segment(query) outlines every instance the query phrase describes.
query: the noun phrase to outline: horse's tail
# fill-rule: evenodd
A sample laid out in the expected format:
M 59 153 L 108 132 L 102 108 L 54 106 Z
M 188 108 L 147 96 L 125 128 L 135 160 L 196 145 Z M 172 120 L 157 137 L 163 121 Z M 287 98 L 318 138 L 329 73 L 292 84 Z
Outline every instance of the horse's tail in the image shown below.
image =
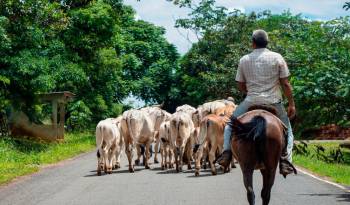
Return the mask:
M 266 121 L 264 117 L 260 116 L 254 116 L 251 121 L 247 123 L 242 123 L 236 118 L 232 119 L 233 129 L 237 138 L 240 139 L 255 142 L 256 148 L 256 154 L 259 161 L 262 161 L 264 158 L 265 145 L 266 137 Z

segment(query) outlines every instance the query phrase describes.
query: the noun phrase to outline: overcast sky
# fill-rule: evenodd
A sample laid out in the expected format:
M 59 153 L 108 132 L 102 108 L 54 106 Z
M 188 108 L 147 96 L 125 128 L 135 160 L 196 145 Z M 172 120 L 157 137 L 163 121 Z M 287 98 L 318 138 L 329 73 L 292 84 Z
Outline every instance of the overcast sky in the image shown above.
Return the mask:
M 318 20 L 330 20 L 341 16 L 350 15 L 350 11 L 345 11 L 342 7 L 345 1 L 346 0 L 217 0 L 217 5 L 224 6 L 229 9 L 239 9 L 244 12 L 270 10 L 274 13 L 280 13 L 289 9 L 294 14 L 302 13 L 307 18 Z M 124 0 L 125 4 L 130 5 L 137 11 L 137 18 L 153 23 L 166 29 L 166 37 L 171 43 L 175 44 L 181 54 L 184 54 L 191 46 L 191 42 L 185 39 L 189 33 L 189 39 L 193 42 L 195 42 L 196 38 L 188 32 L 182 29 L 178 30 L 174 27 L 175 20 L 178 18 L 183 18 L 187 16 L 188 9 L 180 8 L 165 0 L 143 0 L 139 1 L 133 0 Z

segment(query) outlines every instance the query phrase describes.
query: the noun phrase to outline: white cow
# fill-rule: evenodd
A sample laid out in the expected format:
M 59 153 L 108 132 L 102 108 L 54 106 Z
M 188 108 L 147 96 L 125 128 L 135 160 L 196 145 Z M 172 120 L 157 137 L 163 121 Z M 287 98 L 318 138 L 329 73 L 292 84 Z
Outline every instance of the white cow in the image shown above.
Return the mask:
M 115 164 L 114 164 L 118 159 L 120 155 L 122 145 L 122 141 L 119 129 L 117 124 L 112 123 L 111 119 L 106 119 L 108 120 L 103 120 L 98 123 L 96 127 L 96 143 L 98 151 L 97 152 L 98 163 L 97 170 L 97 175 L 101 175 L 102 168 L 106 173 L 110 174 Z
M 161 166 L 162 170 L 169 168 L 173 168 L 172 155 L 173 157 L 173 151 L 171 147 L 171 142 L 170 125 L 170 121 L 166 121 L 161 124 L 159 134 L 160 142 L 161 160 Z
M 155 146 L 154 151 L 155 149 L 154 163 L 159 163 L 158 158 L 158 152 L 160 143 L 159 132 L 161 123 L 170 120 L 171 114 L 163 110 L 158 107 L 156 107 L 152 106 L 154 107 L 149 107 L 141 108 L 142 111 L 146 111 L 150 116 L 150 117 L 154 124 L 154 130 L 155 142 Z
M 112 163 L 115 164 L 114 168 L 117 169 L 121 167 L 120 163 L 121 161 L 121 153 L 124 148 L 124 139 L 122 135 L 121 124 L 122 116 L 120 116 L 116 118 L 108 118 L 105 120 L 110 120 L 111 122 L 112 123 L 116 125 L 118 129 L 121 136 L 120 139 L 119 143 L 119 147 L 120 151 L 117 151 L 116 154 L 115 162 Z
M 124 112 L 122 117 L 121 124 L 122 136 L 123 134 L 125 145 L 125 151 L 128 158 L 129 164 L 129 171 L 134 173 L 134 166 L 132 161 L 133 153 L 133 148 L 137 145 L 137 151 L 138 159 L 140 159 L 141 154 L 140 149 L 140 145 L 145 145 L 145 153 L 146 155 L 144 163 L 146 169 L 150 169 L 148 162 L 149 156 L 150 158 L 150 153 L 149 149 L 151 144 L 154 140 L 154 122 L 150 119 L 149 115 L 146 111 L 138 110 L 129 110 Z
M 236 106 L 232 100 L 229 100 L 224 99 L 220 100 L 217 100 L 205 103 L 204 104 L 199 106 L 197 109 L 199 115 L 200 121 L 206 116 L 210 114 L 223 115 L 225 115 L 225 113 L 220 113 L 220 111 L 224 110 L 221 108 L 225 108 L 227 106 L 232 106 L 235 108 Z
M 170 120 L 170 127 L 171 139 L 172 147 L 174 151 L 175 155 L 176 171 L 178 172 L 182 170 L 183 159 L 184 155 L 185 154 L 187 159 L 188 164 L 188 168 L 191 169 L 190 160 L 192 156 L 191 155 L 192 151 L 191 147 L 189 147 L 189 151 L 185 153 L 186 144 L 191 141 L 191 134 L 194 130 L 194 126 L 191 117 L 187 112 L 181 111 L 176 111 L 172 116 Z

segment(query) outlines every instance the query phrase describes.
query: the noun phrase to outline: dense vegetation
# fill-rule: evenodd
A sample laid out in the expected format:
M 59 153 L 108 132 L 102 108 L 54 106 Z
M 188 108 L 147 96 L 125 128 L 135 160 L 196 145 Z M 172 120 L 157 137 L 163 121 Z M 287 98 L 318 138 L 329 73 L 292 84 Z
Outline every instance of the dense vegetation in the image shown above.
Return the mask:
M 300 120 L 298 124 L 299 131 L 309 128 L 331 123 L 346 126 L 350 126 L 350 61 L 350 19 L 346 17 L 327 21 L 314 21 L 304 18 L 300 15 L 293 15 L 288 12 L 280 14 L 272 14 L 268 11 L 261 13 L 253 13 L 247 14 L 236 11 L 229 13 L 224 7 L 216 7 L 213 0 L 204 0 L 197 6 L 190 5 L 192 12 L 188 19 L 181 19 L 177 20 L 177 26 L 193 30 L 200 38 L 198 43 L 193 44 L 192 48 L 181 60 L 181 65 L 178 71 L 180 98 L 180 103 L 187 103 L 196 105 L 206 100 L 226 97 L 232 95 L 236 98 L 238 102 L 242 99 L 235 87 L 234 79 L 239 60 L 244 55 L 251 52 L 251 37 L 252 31 L 258 28 L 266 29 L 270 36 L 269 49 L 281 53 L 285 58 L 292 74 L 291 81 L 293 86 L 298 115 Z
M 233 96 L 238 104 L 242 99 L 233 80 L 240 57 L 251 51 L 251 32 L 259 27 L 269 31 L 271 41 L 269 48 L 274 51 L 279 52 L 285 57 L 292 74 L 291 81 L 293 85 L 299 120 L 298 127 L 300 131 L 325 124 L 334 123 L 343 126 L 349 126 L 350 106 L 350 22 L 348 17 L 327 21 L 313 21 L 291 13 L 273 14 L 269 12 L 244 14 L 239 11 L 229 12 L 223 7 L 215 7 L 215 0 L 202 0 L 197 6 L 189 0 L 172 0 L 181 7 L 187 7 L 192 10 L 187 19 L 179 19 L 175 26 L 190 29 L 197 34 L 199 40 L 181 59 L 173 45 L 169 44 L 164 37 L 165 30 L 142 20 L 134 20 L 135 13 L 131 7 L 124 5 L 122 0 L 47 0 L 39 1 L 3 0 L 0 7 L 0 109 L 2 113 L 9 111 L 11 107 L 22 110 L 28 114 L 32 120 L 38 122 L 43 120 L 50 110 L 46 105 L 32 105 L 36 103 L 35 95 L 39 93 L 68 90 L 77 95 L 74 102 L 69 104 L 67 116 L 69 126 L 75 129 L 83 129 L 103 118 L 120 114 L 123 108 L 121 101 L 131 93 L 148 103 L 164 103 L 167 110 L 174 111 L 176 106 L 185 103 L 195 106 L 209 100 Z M 343 8 L 349 8 L 348 3 Z
M 171 81 L 172 70 L 177 64 L 178 54 L 174 46 L 168 43 L 164 37 L 165 30 L 145 21 L 133 19 L 135 14 L 132 8 L 124 5 L 121 0 L 82 0 L 78 1 L 62 0 L 45 0 L 41 1 L 29 0 L 25 1 L 17 0 L 3 0 L 0 5 L 0 84 L 1 88 L 0 97 L 0 108 L 2 112 L 10 109 L 9 107 L 24 111 L 35 122 L 41 121 L 51 110 L 45 105 L 36 105 L 36 94 L 48 92 L 69 90 L 77 95 L 74 102 L 69 105 L 67 114 L 68 124 L 74 129 L 83 129 L 88 125 L 108 116 L 115 116 L 121 113 L 122 109 L 121 101 L 131 93 L 142 98 L 148 102 L 165 101 L 168 97 L 169 86 L 161 86 Z

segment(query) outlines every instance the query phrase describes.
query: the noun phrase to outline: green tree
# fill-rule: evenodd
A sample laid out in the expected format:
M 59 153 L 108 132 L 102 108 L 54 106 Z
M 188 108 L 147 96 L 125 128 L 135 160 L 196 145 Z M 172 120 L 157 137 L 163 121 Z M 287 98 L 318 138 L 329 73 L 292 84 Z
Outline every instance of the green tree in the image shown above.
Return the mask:
M 197 105 L 209 100 L 234 96 L 237 102 L 241 102 L 242 98 L 236 88 L 234 79 L 240 58 L 251 51 L 251 34 L 253 30 L 260 28 L 265 29 L 270 35 L 269 49 L 281 53 L 286 59 L 292 74 L 291 81 L 293 85 L 298 112 L 301 122 L 297 125 L 300 132 L 306 129 L 319 126 L 325 124 L 334 123 L 345 126 L 349 126 L 350 111 L 348 107 L 350 100 L 349 94 L 350 86 L 349 82 L 350 66 L 348 60 L 350 56 L 349 35 L 350 22 L 348 17 L 341 18 L 325 22 L 312 21 L 304 19 L 299 15 L 293 15 L 288 12 L 274 15 L 268 12 L 244 14 L 239 11 L 235 11 L 225 16 L 214 26 L 201 17 L 206 15 L 211 10 L 197 10 L 201 13 L 192 13 L 189 20 L 185 20 L 184 28 L 190 28 L 201 29 L 203 36 L 182 59 L 177 75 L 179 81 L 177 89 L 180 93 L 176 99 L 180 104 L 187 103 Z

